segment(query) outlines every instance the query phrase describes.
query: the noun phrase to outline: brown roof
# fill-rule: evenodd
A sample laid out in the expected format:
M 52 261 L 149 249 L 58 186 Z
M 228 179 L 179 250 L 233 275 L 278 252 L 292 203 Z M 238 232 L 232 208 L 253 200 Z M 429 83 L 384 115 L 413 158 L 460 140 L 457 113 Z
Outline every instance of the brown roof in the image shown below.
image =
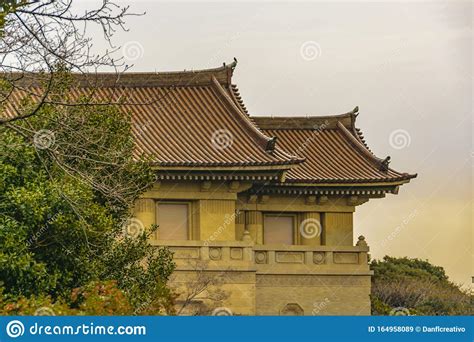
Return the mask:
M 136 155 L 147 155 L 159 167 L 174 171 L 190 168 L 202 170 L 225 170 L 232 167 L 241 170 L 268 170 L 273 169 L 288 170 L 285 181 L 294 185 L 305 183 L 319 184 L 326 183 L 388 183 L 405 181 L 416 176 L 388 169 L 388 161 L 377 158 L 369 149 L 360 130 L 355 127 L 356 111 L 340 115 L 316 117 L 250 117 L 241 98 L 237 87 L 231 83 L 236 62 L 219 68 L 195 71 L 147 73 L 102 73 L 74 75 L 79 85 L 73 89 L 73 94 L 83 94 L 93 89 L 95 98 L 116 103 L 121 98 L 123 108 L 132 113 L 134 135 L 136 142 Z M 39 74 L 27 75 L 9 74 L 13 78 L 24 77 L 14 84 L 32 89 L 38 86 Z M 24 92 L 18 91 L 12 95 L 11 105 L 17 104 Z
M 368 148 L 360 131 L 355 128 L 356 109 L 352 112 L 340 115 L 317 117 L 253 117 L 254 122 L 269 136 L 277 137 L 277 144 L 286 151 L 300 157 L 307 158 L 305 162 L 291 169 L 287 174 L 285 183 L 361 183 L 396 182 L 408 180 L 417 176 L 396 171 L 388 167 L 389 158 L 384 160 L 376 157 Z
M 100 73 L 85 75 L 74 75 L 80 86 L 74 90 L 79 93 L 93 88 L 98 99 L 116 101 L 120 98 L 124 99 L 124 108 L 132 113 L 133 123 L 133 131 L 136 141 L 136 155 L 147 154 L 159 167 L 241 167 L 246 168 L 272 166 L 286 170 L 292 165 L 303 161 L 274 146 L 273 141 L 262 133 L 249 118 L 236 86 L 231 84 L 231 78 L 236 62 L 219 68 L 195 71 L 148 73 L 126 73 L 118 75 L 114 73 Z M 38 86 L 37 77 L 26 77 L 20 82 L 31 89 Z

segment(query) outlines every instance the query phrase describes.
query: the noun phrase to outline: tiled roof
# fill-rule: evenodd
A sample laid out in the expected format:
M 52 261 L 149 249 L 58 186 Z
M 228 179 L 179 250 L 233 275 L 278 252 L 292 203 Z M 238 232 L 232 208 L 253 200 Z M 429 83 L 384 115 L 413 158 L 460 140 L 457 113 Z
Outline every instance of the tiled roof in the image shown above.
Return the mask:
M 102 100 L 115 102 L 120 98 L 124 101 L 123 108 L 131 112 L 133 120 L 133 131 L 136 142 L 136 155 L 147 154 L 159 167 L 241 167 L 246 168 L 270 166 L 285 169 L 303 161 L 274 146 L 273 141 L 262 133 L 249 118 L 236 86 L 231 84 L 231 78 L 236 62 L 219 68 L 196 71 L 152 73 L 125 73 L 118 76 L 114 73 L 103 73 L 75 76 L 80 86 L 73 89 L 79 93 L 93 88 L 97 97 Z M 36 86 L 35 78 L 27 75 L 22 82 L 30 88 Z
M 194 71 L 148 73 L 102 73 L 74 75 L 79 85 L 73 88 L 73 96 L 93 92 L 93 96 L 101 101 L 122 102 L 121 106 L 132 114 L 134 136 L 136 143 L 135 155 L 147 155 L 157 166 L 172 171 L 192 169 L 197 171 L 237 169 L 242 170 L 288 170 L 285 183 L 337 184 L 401 182 L 417 176 L 398 172 L 388 167 L 388 161 L 377 158 L 369 149 L 360 130 L 355 127 L 356 111 L 340 115 L 319 117 L 254 117 L 249 115 L 237 88 L 231 81 L 236 62 L 219 68 Z M 32 89 L 38 86 L 39 74 L 26 75 L 15 84 Z M 18 104 L 23 93 L 19 91 L 12 95 L 9 106 Z M 16 78 L 19 74 L 9 74 Z
M 277 144 L 286 151 L 300 157 L 307 158 L 305 162 L 291 169 L 286 176 L 286 183 L 378 183 L 395 182 L 408 180 L 417 176 L 396 171 L 388 167 L 389 158 L 384 160 L 376 157 L 367 147 L 360 131 L 354 127 L 356 115 L 355 111 L 346 114 L 322 117 L 253 117 L 254 122 L 259 126 L 266 135 L 277 138 Z

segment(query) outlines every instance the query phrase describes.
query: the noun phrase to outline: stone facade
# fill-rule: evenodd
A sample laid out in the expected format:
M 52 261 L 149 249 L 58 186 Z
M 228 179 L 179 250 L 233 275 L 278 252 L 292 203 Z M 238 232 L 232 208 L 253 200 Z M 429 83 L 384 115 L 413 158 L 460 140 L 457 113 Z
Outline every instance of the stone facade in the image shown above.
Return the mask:
M 135 206 L 134 215 L 146 227 L 157 222 L 155 206 L 162 202 L 176 201 L 191 204 L 190 240 L 177 241 L 159 240 L 159 231 L 151 243 L 157 246 L 166 246 L 172 250 L 177 267 L 169 284 L 178 292 L 177 307 L 179 314 L 211 314 L 225 309 L 224 314 L 244 315 L 370 315 L 370 282 L 371 272 L 368 266 L 368 248 L 363 238 L 353 245 L 352 216 L 356 205 L 366 201 L 360 198 L 358 203 L 348 201 L 345 197 L 309 198 L 305 196 L 261 196 L 253 197 L 245 193 L 250 184 L 242 183 L 225 185 L 210 183 L 204 185 L 199 183 L 179 184 L 171 182 L 162 182 L 144 194 Z M 263 242 L 264 214 L 273 213 L 291 213 L 295 218 L 294 245 L 268 245 Z M 301 230 L 307 221 L 318 223 L 320 231 L 310 237 Z

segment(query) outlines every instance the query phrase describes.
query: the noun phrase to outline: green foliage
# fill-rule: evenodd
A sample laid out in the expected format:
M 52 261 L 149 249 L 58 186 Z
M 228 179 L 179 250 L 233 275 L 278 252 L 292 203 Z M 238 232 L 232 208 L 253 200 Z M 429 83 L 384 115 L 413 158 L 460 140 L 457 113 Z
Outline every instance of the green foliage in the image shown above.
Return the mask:
M 86 315 L 130 315 L 134 314 L 134 310 L 127 297 L 122 290 L 118 289 L 115 282 L 109 281 L 107 282 L 93 282 L 81 288 L 77 288 L 72 291 L 69 300 L 69 304 L 61 298 L 55 301 L 50 296 L 44 295 L 26 297 L 22 296 L 12 299 L 6 299 L 0 296 L 0 315 Z
M 89 94 L 76 98 L 80 106 L 43 105 L 35 116 L 14 125 L 0 126 L 0 285 L 4 287 L 4 300 L 10 301 L 16 298 L 49 301 L 60 306 L 66 302 L 70 307 L 81 306 L 70 297 L 74 288 L 84 289 L 98 281 L 112 281 L 124 295 L 133 310 L 155 313 L 170 310 L 172 296 L 165 284 L 174 268 L 171 252 L 165 248 L 157 249 L 149 245 L 147 238 L 157 227 L 146 227 L 135 236 L 124 234 L 124 224 L 130 205 L 137 196 L 153 182 L 154 176 L 146 161 L 134 158 L 130 116 L 112 105 L 88 105 Z M 77 91 L 67 72 L 61 71 L 53 89 L 58 103 Z M 36 106 L 32 99 L 24 99 L 22 106 Z
M 372 281 L 372 292 L 371 296 L 372 306 L 372 314 L 381 315 L 390 315 L 393 309 L 403 308 L 411 314 L 422 315 L 469 315 L 473 313 L 472 295 L 458 286 L 450 282 L 443 268 L 420 259 L 400 258 L 385 256 L 382 261 L 375 260 L 371 262 L 371 269 L 375 272 Z
M 418 259 L 411 259 L 406 257 L 400 258 L 385 256 L 382 261 L 374 260 L 371 264 L 372 268 L 378 272 L 373 278 L 388 279 L 401 279 L 408 277 L 418 278 L 435 282 L 448 282 L 448 278 L 443 268 L 442 267 L 433 265 L 427 261 Z
M 104 257 L 104 264 L 109 266 L 104 271 L 103 279 L 115 280 L 120 288 L 124 290 L 136 312 L 141 314 L 157 312 L 162 308 L 168 313 L 172 313 L 173 309 L 173 294 L 170 289 L 166 286 L 166 282 L 174 269 L 174 264 L 172 259 L 172 255 L 167 248 L 157 249 L 147 244 L 147 234 L 142 234 L 135 238 L 127 238 L 125 242 L 119 242 L 112 245 L 110 251 Z

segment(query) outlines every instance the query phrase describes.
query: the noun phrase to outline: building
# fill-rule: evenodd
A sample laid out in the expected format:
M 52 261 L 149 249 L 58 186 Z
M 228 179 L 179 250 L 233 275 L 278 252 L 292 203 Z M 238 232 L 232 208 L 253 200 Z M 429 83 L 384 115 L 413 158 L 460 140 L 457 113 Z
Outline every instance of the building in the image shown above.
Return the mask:
M 127 104 L 123 106 L 132 113 L 137 155 L 148 155 L 157 174 L 157 182 L 136 201 L 133 214 L 139 225 L 146 228 L 156 223 L 159 227 L 151 242 L 157 246 L 167 246 L 173 251 L 177 268 L 170 283 L 181 294 L 177 301 L 179 314 L 294 315 L 370 315 L 370 300 L 371 272 L 368 265 L 368 247 L 364 237 L 359 236 L 354 243 L 353 217 L 356 207 L 370 200 L 397 193 L 400 186 L 416 176 L 395 171 L 389 167 L 389 157 L 380 159 L 373 155 L 356 125 L 358 108 L 341 115 L 317 117 L 259 117 L 249 115 L 236 87 L 232 82 L 232 75 L 236 66 L 236 62 L 219 68 L 197 71 L 153 73 L 126 73 L 117 78 L 116 74 L 98 74 L 98 94 L 108 97 L 126 96 Z
M 371 272 L 368 266 L 368 247 L 362 235 L 354 245 L 353 214 L 357 206 L 371 199 L 397 193 L 400 186 L 416 176 L 395 171 L 389 167 L 389 157 L 379 160 L 369 149 L 360 131 L 355 125 L 358 109 L 339 115 L 319 117 L 254 117 L 249 115 L 236 87 L 231 81 L 236 62 L 216 69 L 152 74 L 130 74 L 122 77 L 120 86 L 129 87 L 129 96 L 138 100 L 160 99 L 147 106 L 133 108 L 137 151 L 153 157 L 158 177 L 156 184 L 137 201 L 133 214 L 145 227 L 155 223 L 159 225 L 153 244 L 173 249 L 177 268 L 172 283 L 182 294 L 178 301 L 186 304 L 183 313 L 209 313 L 219 305 L 216 314 L 253 315 L 370 315 L 370 288 Z

